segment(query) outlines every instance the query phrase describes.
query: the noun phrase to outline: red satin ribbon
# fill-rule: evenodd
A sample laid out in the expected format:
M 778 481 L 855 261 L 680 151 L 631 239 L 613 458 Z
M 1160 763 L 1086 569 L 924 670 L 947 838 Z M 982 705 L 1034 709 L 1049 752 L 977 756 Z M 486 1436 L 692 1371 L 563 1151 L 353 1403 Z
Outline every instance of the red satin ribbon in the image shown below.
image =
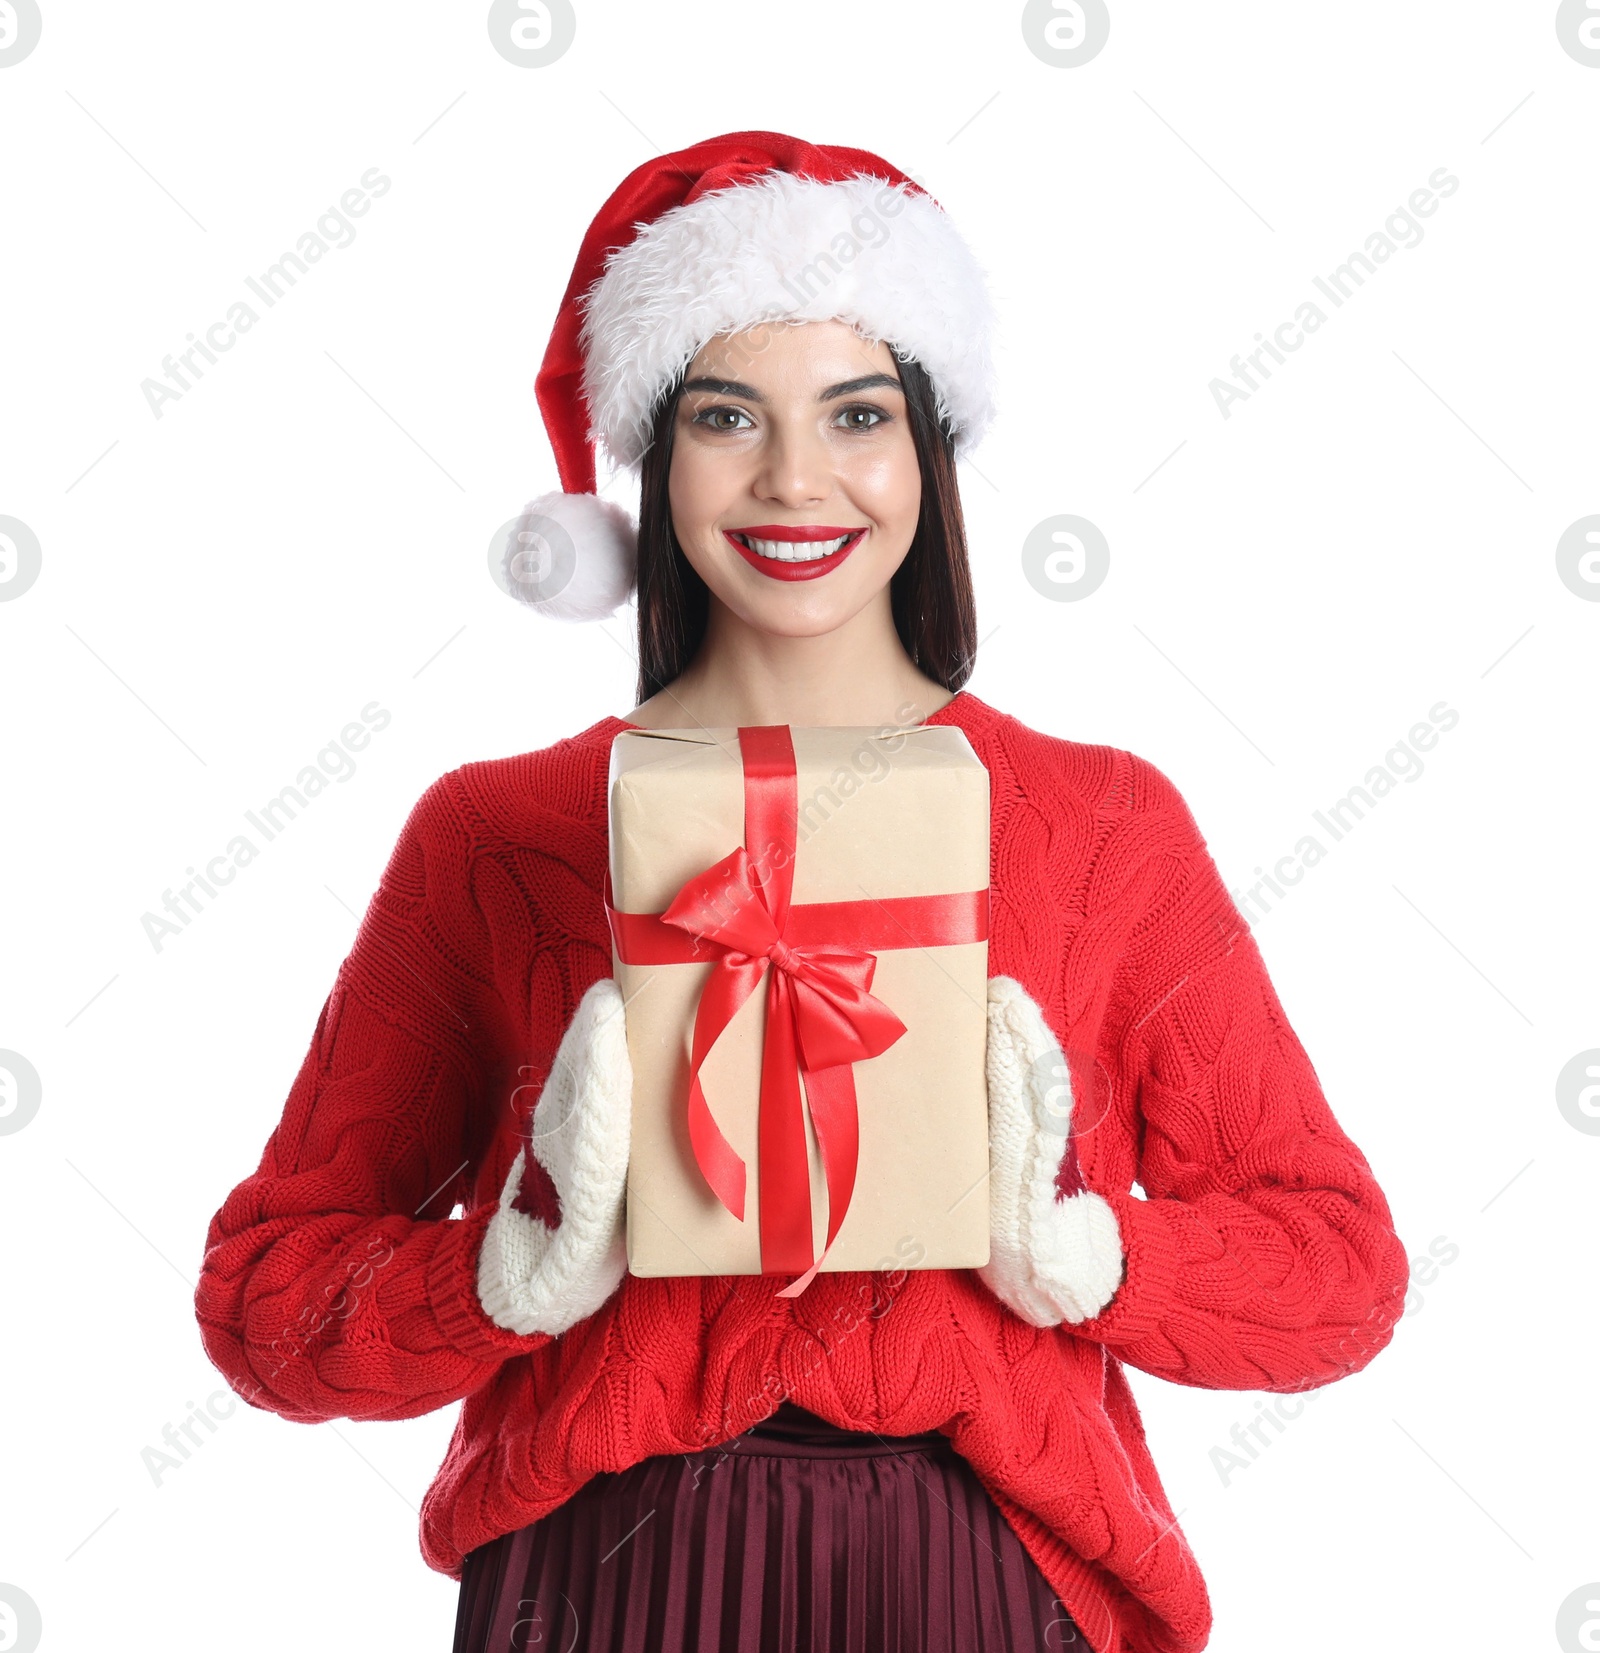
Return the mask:
M 852 1197 L 859 1155 L 858 1109 L 852 1064 L 881 1054 L 907 1030 L 897 1016 L 870 992 L 878 951 L 986 940 L 989 892 L 791 905 L 797 838 L 797 777 L 789 726 L 744 726 L 738 730 L 744 773 L 744 843 L 703 873 L 687 881 L 662 914 L 624 913 L 613 908 L 608 877 L 605 902 L 618 959 L 638 965 L 716 961 L 697 1006 L 691 1049 L 687 1121 L 693 1152 L 708 1185 L 731 1214 L 743 1222 L 747 1168 L 715 1122 L 701 1086 L 700 1069 L 720 1035 L 766 974 L 768 979 L 758 1130 L 762 1273 L 801 1273 L 780 1295 L 795 1297 L 809 1285 L 838 1232 Z M 813 1261 L 811 1201 L 801 1091 L 802 1076 L 828 1189 L 829 1220 L 824 1252 Z

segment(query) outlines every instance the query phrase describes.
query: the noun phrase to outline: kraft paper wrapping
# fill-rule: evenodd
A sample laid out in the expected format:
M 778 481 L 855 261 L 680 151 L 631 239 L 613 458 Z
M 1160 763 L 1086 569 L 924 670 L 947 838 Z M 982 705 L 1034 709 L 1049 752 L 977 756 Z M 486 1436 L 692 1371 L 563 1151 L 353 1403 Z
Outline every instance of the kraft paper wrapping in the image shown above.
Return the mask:
M 908 1029 L 887 1051 L 853 1065 L 859 1112 L 859 1167 L 845 1219 L 819 1271 L 976 1267 L 989 1256 L 987 1107 L 985 1077 L 987 942 L 881 949 L 871 988 Z M 738 1221 L 707 1187 L 691 1149 L 686 1116 L 691 1037 L 699 996 L 713 963 L 629 964 L 614 954 L 635 1081 L 625 1227 L 629 1270 L 640 1276 L 761 1274 L 757 1126 L 766 1001 L 764 985 L 741 1006 L 702 1067 L 702 1087 L 717 1124 L 747 1166 L 745 1220 Z M 989 870 L 989 776 L 959 728 L 924 726 L 911 729 L 793 728 L 799 808 L 792 903 L 857 901 L 987 890 Z M 744 778 L 736 729 L 625 731 L 614 740 L 608 784 L 612 906 L 624 913 L 662 913 L 683 885 L 744 842 Z M 826 1243 L 828 1208 L 822 1163 L 807 1115 L 814 1256 Z

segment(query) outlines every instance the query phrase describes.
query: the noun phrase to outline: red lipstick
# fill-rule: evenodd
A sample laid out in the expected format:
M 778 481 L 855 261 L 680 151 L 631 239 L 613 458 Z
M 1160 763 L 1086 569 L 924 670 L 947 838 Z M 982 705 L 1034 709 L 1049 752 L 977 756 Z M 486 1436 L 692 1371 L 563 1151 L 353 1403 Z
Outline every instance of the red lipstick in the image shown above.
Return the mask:
M 820 525 L 785 525 L 765 524 L 724 531 L 725 537 L 748 563 L 770 578 L 792 581 L 818 578 L 837 568 L 862 540 L 868 530 L 863 527 Z M 843 541 L 837 549 L 824 556 L 801 560 L 754 548 L 750 542 L 764 542 L 769 546 L 807 545 L 828 541 Z

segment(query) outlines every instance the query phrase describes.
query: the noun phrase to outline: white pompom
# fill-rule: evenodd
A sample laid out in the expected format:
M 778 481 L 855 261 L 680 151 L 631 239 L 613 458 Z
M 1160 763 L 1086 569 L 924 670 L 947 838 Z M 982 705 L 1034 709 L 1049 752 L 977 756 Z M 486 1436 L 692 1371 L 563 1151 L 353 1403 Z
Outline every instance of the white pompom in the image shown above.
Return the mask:
M 636 582 L 637 542 L 634 523 L 626 509 L 593 495 L 554 492 L 529 501 L 505 545 L 502 588 L 543 615 L 559 620 L 584 621 L 606 618 L 628 600 Z

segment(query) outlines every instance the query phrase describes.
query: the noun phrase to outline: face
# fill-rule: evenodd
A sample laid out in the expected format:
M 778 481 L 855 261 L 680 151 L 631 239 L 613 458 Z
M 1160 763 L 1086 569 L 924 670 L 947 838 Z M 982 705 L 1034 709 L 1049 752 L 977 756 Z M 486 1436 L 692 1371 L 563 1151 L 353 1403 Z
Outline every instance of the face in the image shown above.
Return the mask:
M 836 630 L 874 602 L 887 602 L 889 580 L 909 550 L 920 512 L 921 479 L 895 359 L 887 344 L 865 341 L 843 322 L 765 325 L 710 341 L 691 361 L 676 416 L 668 483 L 673 526 L 685 555 L 718 601 L 755 630 L 782 636 L 814 636 Z

